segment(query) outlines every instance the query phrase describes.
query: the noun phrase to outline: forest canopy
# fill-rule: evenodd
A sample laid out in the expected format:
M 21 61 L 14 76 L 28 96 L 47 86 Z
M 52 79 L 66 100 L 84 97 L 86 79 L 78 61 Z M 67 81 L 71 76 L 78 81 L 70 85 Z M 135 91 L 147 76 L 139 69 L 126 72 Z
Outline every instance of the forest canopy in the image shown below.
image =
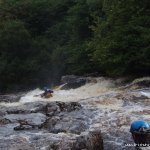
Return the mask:
M 0 3 L 0 89 L 5 91 L 9 90 L 40 86 L 59 82 L 61 76 L 67 74 L 73 74 L 80 75 L 93 72 L 99 72 L 109 76 L 143 75 L 150 75 L 150 4 L 150 0 L 68 0 L 1 0 Z

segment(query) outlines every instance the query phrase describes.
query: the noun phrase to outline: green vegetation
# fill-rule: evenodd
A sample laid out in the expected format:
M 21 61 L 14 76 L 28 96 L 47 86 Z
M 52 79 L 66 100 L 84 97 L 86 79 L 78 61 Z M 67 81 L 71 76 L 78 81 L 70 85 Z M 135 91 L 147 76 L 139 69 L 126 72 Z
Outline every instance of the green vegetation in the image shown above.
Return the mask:
M 78 0 L 7 0 L 1 0 L 0 3 L 0 89 L 5 91 L 8 90 L 40 86 L 59 82 L 60 76 L 67 74 L 76 74 L 80 75 L 92 72 L 102 72 L 110 76 L 139 75 L 150 75 L 150 9 L 149 11 L 150 4 L 149 0 Z

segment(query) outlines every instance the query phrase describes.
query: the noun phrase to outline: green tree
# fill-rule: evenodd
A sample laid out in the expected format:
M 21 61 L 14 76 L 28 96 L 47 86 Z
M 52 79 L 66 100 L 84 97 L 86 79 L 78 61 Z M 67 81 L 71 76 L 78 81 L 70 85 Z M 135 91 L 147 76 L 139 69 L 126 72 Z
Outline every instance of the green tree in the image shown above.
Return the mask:
M 98 18 L 96 25 L 93 29 L 95 35 L 90 44 L 91 48 L 95 49 L 93 56 L 93 61 L 99 64 L 100 68 L 106 71 L 107 74 L 112 75 L 139 74 L 150 73 L 149 67 L 150 63 L 149 62 L 150 55 L 149 51 L 150 31 L 149 27 L 150 23 L 149 20 L 150 20 L 148 7 L 149 1 L 145 0 L 141 2 L 134 0 L 130 1 L 130 0 L 125 1 L 121 0 L 114 1 L 109 9 L 107 9 L 106 18 Z
M 0 31 L 0 61 L 0 78 L 1 84 L 14 83 L 17 81 L 18 82 L 22 82 L 22 78 L 23 79 L 28 76 L 28 72 L 26 72 L 26 63 L 25 63 L 29 55 L 31 55 L 30 53 L 31 41 L 32 41 L 31 37 L 29 33 L 24 26 L 24 25 L 22 22 L 14 20 L 10 20 L 3 22 L 0 25 L 1 26 Z

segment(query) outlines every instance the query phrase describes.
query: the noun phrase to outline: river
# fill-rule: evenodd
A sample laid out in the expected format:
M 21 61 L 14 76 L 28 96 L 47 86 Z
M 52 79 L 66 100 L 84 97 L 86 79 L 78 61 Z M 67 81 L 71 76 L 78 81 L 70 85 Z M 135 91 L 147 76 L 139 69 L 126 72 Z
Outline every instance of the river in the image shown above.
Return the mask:
M 104 150 L 123 150 L 134 149 L 134 147 L 125 146 L 128 144 L 133 144 L 133 139 L 132 141 L 131 135 L 129 131 L 130 129 L 130 125 L 133 121 L 143 119 L 150 122 L 150 87 L 142 88 L 144 87 L 136 88 L 134 80 L 132 83 L 124 84 L 116 84 L 118 80 L 111 79 L 102 77 L 97 77 L 99 78 L 95 78 L 96 82 L 91 82 L 84 85 L 76 89 L 65 90 L 61 90 L 58 88 L 54 90 L 54 94 L 52 98 L 46 99 L 36 96 L 43 92 L 39 88 L 24 94 L 17 102 L 1 102 L 0 107 L 6 109 L 12 107 L 20 107 L 25 104 L 33 102 L 51 102 L 55 101 L 68 102 L 79 102 L 85 110 L 91 110 L 92 116 L 88 122 L 89 127 L 88 130 L 95 129 L 99 129 L 101 130 L 104 142 Z M 0 145 L 1 149 L 6 150 L 4 142 L 10 141 L 14 138 L 22 137 L 18 140 L 22 140 L 29 141 L 30 138 L 39 138 L 40 134 L 44 138 L 48 136 L 52 136 L 52 134 L 45 131 L 46 130 L 36 131 L 37 130 L 31 131 L 25 131 L 17 132 L 13 130 L 13 127 L 16 126 L 16 123 L 0 125 L 0 141 L 1 139 Z M 59 133 L 52 138 L 59 138 L 67 135 L 64 133 Z M 44 146 L 39 148 L 43 150 L 47 148 Z M 70 136 L 75 136 L 74 134 Z M 32 149 L 31 147 L 27 149 Z

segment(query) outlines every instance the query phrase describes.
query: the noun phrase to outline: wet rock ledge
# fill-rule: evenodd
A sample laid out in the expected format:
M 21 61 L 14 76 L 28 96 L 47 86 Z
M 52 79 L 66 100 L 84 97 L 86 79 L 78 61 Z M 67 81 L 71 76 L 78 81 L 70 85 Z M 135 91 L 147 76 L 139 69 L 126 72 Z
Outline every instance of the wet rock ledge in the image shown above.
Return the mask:
M 96 130 L 90 129 L 90 120 L 93 116 L 93 110 L 84 109 L 78 102 L 70 102 L 66 103 L 62 102 L 34 102 L 30 103 L 26 103 L 22 105 L 18 106 L 4 107 L 0 108 L 1 112 L 0 115 L 0 150 L 24 150 L 26 149 L 38 150 L 103 150 L 103 141 L 100 130 Z

